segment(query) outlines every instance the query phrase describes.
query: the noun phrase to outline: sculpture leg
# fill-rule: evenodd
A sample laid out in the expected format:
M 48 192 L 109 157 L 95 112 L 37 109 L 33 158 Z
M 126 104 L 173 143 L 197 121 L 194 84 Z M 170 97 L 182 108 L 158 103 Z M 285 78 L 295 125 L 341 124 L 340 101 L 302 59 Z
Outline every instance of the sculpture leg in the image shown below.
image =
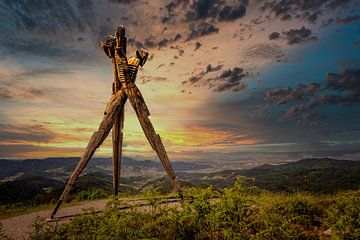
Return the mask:
M 178 180 L 173 170 L 171 165 L 167 154 L 163 144 L 160 137 L 156 132 L 149 118 L 148 117 L 150 114 L 143 98 L 138 88 L 133 84 L 127 88 L 126 87 L 126 92 L 131 103 L 136 113 L 143 130 L 153 150 L 155 150 L 160 160 L 168 175 L 171 179 L 175 190 L 180 191 L 180 185 Z
M 91 137 L 89 142 L 80 160 L 75 169 L 70 177 L 66 186 L 61 196 L 57 205 L 51 214 L 51 218 L 55 218 L 54 217 L 62 202 L 65 201 L 68 194 L 78 177 L 85 167 L 97 148 L 101 145 L 108 135 L 115 121 L 118 117 L 127 99 L 126 94 L 122 90 L 118 90 L 111 98 L 105 109 L 104 114 L 103 120 L 100 124 L 98 131 L 94 132 Z
M 112 131 L 112 136 L 113 156 L 113 182 L 114 194 L 117 195 L 118 193 L 119 187 L 119 183 L 121 168 L 122 147 L 123 139 L 123 133 L 124 113 L 124 107 L 122 107 L 119 115 L 114 124 Z

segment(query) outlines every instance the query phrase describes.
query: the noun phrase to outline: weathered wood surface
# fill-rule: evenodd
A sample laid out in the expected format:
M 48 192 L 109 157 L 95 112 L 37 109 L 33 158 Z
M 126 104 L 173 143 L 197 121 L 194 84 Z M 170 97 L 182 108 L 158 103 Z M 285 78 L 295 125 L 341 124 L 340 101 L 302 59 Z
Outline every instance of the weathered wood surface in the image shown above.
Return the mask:
M 123 141 L 123 134 L 124 112 L 124 107 L 122 107 L 120 111 L 120 113 L 114 124 L 112 131 L 112 136 L 113 158 L 113 186 L 115 193 L 115 195 L 117 195 L 119 190 L 119 183 L 121 168 L 122 149 Z
M 137 115 L 138 119 L 147 139 L 150 144 L 152 148 L 157 154 L 161 162 L 169 177 L 171 178 L 174 187 L 178 192 L 180 189 L 180 185 L 178 180 L 174 172 L 170 162 L 166 151 L 162 142 L 159 134 L 157 134 L 149 118 L 150 113 L 142 96 L 139 90 L 134 83 L 133 85 L 126 87 L 125 91 Z
M 124 113 L 124 104 L 123 106 L 120 110 L 120 113 L 116 120 L 112 129 L 112 139 L 113 159 L 112 157 L 113 165 L 113 182 L 114 194 L 117 195 L 119 190 L 119 183 L 121 168 L 122 149 L 123 139 L 123 135 Z M 112 57 L 113 71 L 114 75 L 113 90 L 112 88 L 113 94 L 114 94 L 120 90 L 121 88 L 121 84 L 119 80 L 118 75 L 115 57 Z M 111 55 L 114 56 L 114 54 Z
M 64 201 L 75 182 L 85 167 L 97 148 L 101 145 L 108 135 L 120 113 L 121 109 L 122 109 L 127 98 L 125 92 L 120 90 L 114 94 L 111 98 L 105 109 L 103 119 L 100 124 L 98 131 L 94 132 L 91 137 L 89 142 L 80 160 L 74 171 L 70 177 L 68 182 L 60 198 L 61 201 Z

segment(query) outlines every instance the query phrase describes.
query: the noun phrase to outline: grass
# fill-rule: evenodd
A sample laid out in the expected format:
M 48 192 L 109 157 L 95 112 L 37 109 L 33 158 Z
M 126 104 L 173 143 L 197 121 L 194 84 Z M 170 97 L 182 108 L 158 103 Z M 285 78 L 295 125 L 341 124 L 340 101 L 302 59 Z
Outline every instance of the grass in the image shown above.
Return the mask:
M 37 240 L 44 239 L 320 239 L 360 239 L 360 191 L 347 191 L 332 195 L 316 195 L 305 193 L 284 194 L 280 193 L 274 193 L 256 188 L 243 185 L 242 180 L 238 180 L 231 188 L 216 190 L 211 187 L 205 189 L 193 188 L 185 189 L 184 194 L 185 198 L 179 207 L 171 207 L 160 205 L 158 201 L 149 200 L 150 209 L 146 211 L 135 208 L 129 211 L 119 211 L 119 200 L 115 198 L 105 209 L 102 213 L 79 216 L 67 223 L 59 225 L 51 225 L 41 222 L 35 222 L 31 239 Z M 323 231 L 331 229 L 331 236 L 326 236 Z M 155 191 L 146 197 L 159 196 Z

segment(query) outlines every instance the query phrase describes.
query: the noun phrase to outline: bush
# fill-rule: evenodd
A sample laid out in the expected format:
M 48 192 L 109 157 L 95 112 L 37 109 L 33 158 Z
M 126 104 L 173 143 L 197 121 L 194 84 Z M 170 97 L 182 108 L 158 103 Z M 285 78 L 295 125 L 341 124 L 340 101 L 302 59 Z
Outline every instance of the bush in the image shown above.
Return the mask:
M 315 239 L 324 238 L 324 230 L 331 228 L 334 239 L 360 239 L 360 225 L 359 221 L 360 191 L 354 192 L 345 192 L 335 196 L 327 195 L 316 196 L 307 194 L 299 193 L 289 195 L 270 192 L 243 185 L 243 179 L 238 179 L 232 188 L 216 191 L 211 187 L 204 189 L 193 188 L 184 190 L 184 198 L 178 207 L 162 206 L 158 200 L 147 200 L 151 209 L 133 208 L 129 211 L 119 210 L 120 200 L 116 198 L 109 204 L 101 214 L 92 214 L 75 217 L 70 223 L 54 226 L 43 224 L 37 224 L 36 229 L 32 234 L 31 239 L 56 239 L 215 239 Z M 158 194 L 150 192 L 151 197 Z

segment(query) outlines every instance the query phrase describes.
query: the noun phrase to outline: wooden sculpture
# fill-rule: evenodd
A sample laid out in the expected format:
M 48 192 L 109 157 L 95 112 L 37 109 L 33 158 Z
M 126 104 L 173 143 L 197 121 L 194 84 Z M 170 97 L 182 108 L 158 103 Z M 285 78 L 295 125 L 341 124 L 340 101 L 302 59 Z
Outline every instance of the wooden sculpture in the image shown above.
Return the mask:
M 96 149 L 101 145 L 108 135 L 112 128 L 113 164 L 113 185 L 115 192 L 115 196 L 118 193 L 121 161 L 123 136 L 124 110 L 124 105 L 128 98 L 135 111 L 144 133 L 152 148 L 157 154 L 161 162 L 172 181 L 175 190 L 180 191 L 179 181 L 174 173 L 165 149 L 160 137 L 156 132 L 149 118 L 150 114 L 141 93 L 135 84 L 136 77 L 139 66 L 143 66 L 148 58 L 148 52 L 144 49 L 136 50 L 136 57 L 131 57 L 127 61 L 126 52 L 126 45 L 125 28 L 120 25 L 116 30 L 115 36 L 108 36 L 106 40 L 100 43 L 105 53 L 112 61 L 114 74 L 113 93 L 105 109 L 103 118 L 97 131 L 93 133 L 85 150 L 78 164 L 70 177 L 66 186 L 56 206 L 51 215 L 53 219 L 62 202 L 66 200 L 67 195 L 72 188 L 75 182 L 93 155 Z

